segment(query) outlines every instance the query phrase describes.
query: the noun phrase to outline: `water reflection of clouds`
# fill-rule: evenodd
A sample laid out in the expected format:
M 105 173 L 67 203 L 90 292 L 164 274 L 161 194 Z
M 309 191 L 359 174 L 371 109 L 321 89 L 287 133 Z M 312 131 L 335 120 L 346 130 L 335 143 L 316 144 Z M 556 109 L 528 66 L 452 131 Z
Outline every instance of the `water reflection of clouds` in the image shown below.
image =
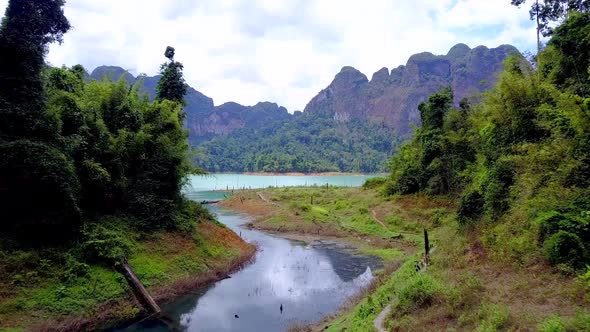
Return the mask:
M 277 250 L 269 254 L 268 259 L 264 261 L 266 266 L 262 277 L 271 287 L 275 296 L 282 299 L 287 299 L 294 300 L 307 296 L 311 293 L 316 293 L 322 291 L 328 291 L 339 285 L 342 281 L 333 271 L 331 263 L 324 255 L 320 255 L 316 250 L 297 246 L 291 246 L 288 251 L 284 250 Z
M 313 321 L 337 309 L 344 300 L 369 283 L 373 277 L 370 268 L 366 268 L 363 273 L 345 281 L 335 271 L 333 264 L 334 259 L 330 255 L 330 249 L 317 249 L 310 246 L 305 247 L 283 239 L 274 237 L 255 231 L 241 230 L 247 239 L 261 243 L 264 250 L 258 253 L 254 264 L 226 279 L 218 283 L 201 297 L 194 308 L 181 316 L 181 324 L 187 331 L 268 331 L 285 330 L 287 326 L 296 321 Z M 232 228 L 244 222 L 243 217 L 220 214 L 225 223 Z M 281 315 L 279 307 L 282 303 L 285 310 Z M 354 260 L 358 265 L 363 262 Z M 239 319 L 233 317 L 237 314 Z
M 307 322 L 314 321 L 335 311 L 344 300 L 368 284 L 373 278 L 371 270 L 368 266 L 379 266 L 369 258 L 356 256 L 339 246 L 327 243 L 311 246 L 306 246 L 256 231 L 249 230 L 239 227 L 248 221 L 244 216 L 234 214 L 214 206 L 207 206 L 213 213 L 217 214 L 220 221 L 250 242 L 258 242 L 260 246 L 255 262 L 232 276 L 194 294 L 166 305 L 164 309 L 167 315 L 177 320 L 184 331 L 285 331 L 288 326 L 296 322 Z M 130 327 L 126 331 L 169 331 L 169 327 L 157 321 L 143 321 Z M 284 309 L 282 314 L 279 309 L 282 304 Z M 237 314 L 240 318 L 233 318 Z

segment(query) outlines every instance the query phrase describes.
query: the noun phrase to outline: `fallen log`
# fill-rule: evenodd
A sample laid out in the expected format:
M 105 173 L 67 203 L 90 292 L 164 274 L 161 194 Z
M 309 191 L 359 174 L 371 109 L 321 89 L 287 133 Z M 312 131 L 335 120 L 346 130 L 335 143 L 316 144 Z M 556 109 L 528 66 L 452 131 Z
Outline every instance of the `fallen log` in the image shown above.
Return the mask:
M 161 309 L 152 297 L 145 288 L 128 263 L 126 262 L 122 262 L 119 268 L 120 272 L 124 275 L 128 283 L 132 289 L 136 297 L 143 306 L 147 310 L 152 314 L 157 314 L 161 312 Z

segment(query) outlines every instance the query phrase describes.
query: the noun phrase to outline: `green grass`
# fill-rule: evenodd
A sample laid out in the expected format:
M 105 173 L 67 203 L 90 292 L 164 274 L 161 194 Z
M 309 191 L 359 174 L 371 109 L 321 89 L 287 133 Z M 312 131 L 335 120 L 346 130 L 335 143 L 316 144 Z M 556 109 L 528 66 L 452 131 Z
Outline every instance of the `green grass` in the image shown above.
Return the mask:
M 7 294 L 0 298 L 0 330 L 9 329 L 29 328 L 33 324 L 68 316 L 92 314 L 100 305 L 110 301 L 119 301 L 129 294 L 128 285 L 123 276 L 112 268 L 90 262 L 88 264 L 75 261 L 70 254 L 74 249 L 64 253 L 55 253 L 51 256 L 44 252 L 28 251 L 18 251 L 13 255 L 6 249 L 0 251 L 0 294 Z M 149 289 L 169 285 L 176 281 L 183 280 L 209 270 L 209 266 L 228 262 L 242 253 L 239 249 L 218 239 L 210 239 L 196 230 L 193 237 L 178 233 L 168 233 L 152 234 L 144 239 L 134 235 L 132 251 L 128 261 L 144 285 Z M 116 309 L 120 319 L 129 319 L 138 314 L 139 310 L 134 304 L 122 305 Z M 219 227 L 211 223 L 208 232 L 216 232 Z M 40 257 L 51 257 L 50 261 Z
M 409 259 L 379 287 L 375 291 L 360 302 L 347 314 L 338 318 L 330 324 L 327 331 L 332 332 L 337 332 L 345 330 L 352 331 L 373 331 L 373 321 L 382 310 L 387 305 L 397 296 L 396 294 L 407 285 L 410 280 L 413 280 L 417 274 L 414 268 L 414 259 Z
M 266 194 L 275 202 L 279 204 L 285 209 L 284 213 L 275 215 L 264 222 L 277 227 L 284 225 L 288 227 L 288 223 L 293 221 L 287 213 L 293 213 L 300 218 L 303 222 L 321 225 L 330 225 L 336 228 L 346 230 L 363 235 L 368 235 L 386 239 L 397 236 L 402 232 L 412 235 L 413 233 L 418 234 L 421 230 L 417 226 L 412 229 L 405 229 L 407 224 L 402 222 L 397 224 L 391 223 L 386 223 L 387 229 L 375 221 L 372 215 L 372 210 L 377 206 L 385 203 L 386 199 L 370 191 L 366 191 L 355 188 L 342 188 L 328 187 L 308 188 L 297 187 L 293 188 L 279 188 L 266 190 Z M 350 199 L 352 194 L 355 200 Z
M 370 249 L 361 249 L 361 251 L 360 252 L 367 255 L 371 255 L 375 256 L 380 257 L 385 261 L 393 261 L 397 259 L 403 258 L 406 254 L 404 252 L 396 248 L 372 248 Z
M 20 311 L 30 310 L 52 314 L 62 314 L 79 313 L 95 305 L 120 296 L 126 292 L 126 282 L 122 276 L 109 269 L 99 266 L 91 266 L 89 275 L 85 277 L 80 277 L 70 281 L 63 281 L 58 278 L 46 280 L 40 284 L 33 285 L 29 288 L 22 287 L 17 290 L 18 295 L 7 300 L 0 301 L 0 317 Z
M 509 327 L 510 323 L 510 314 L 509 309 L 505 306 L 493 304 L 483 306 L 480 311 L 478 319 L 480 323 L 476 330 L 478 332 L 487 332 L 504 331 Z
M 419 327 L 435 330 L 462 330 L 485 331 L 528 330 L 561 331 L 561 325 L 568 331 L 590 331 L 590 317 L 587 313 L 588 301 L 579 298 L 579 291 L 563 277 L 544 266 L 531 267 L 533 272 L 519 272 L 525 262 L 531 262 L 528 255 L 536 244 L 519 236 L 511 237 L 505 246 L 522 257 L 520 262 L 512 256 L 496 259 L 498 244 L 490 243 L 497 234 L 515 230 L 502 228 L 504 224 L 492 224 L 475 232 L 460 227 L 451 204 L 432 198 L 420 196 L 403 196 L 387 199 L 365 190 L 343 188 L 338 190 L 310 188 L 292 188 L 286 192 L 279 189 L 264 192 L 269 196 L 281 192 L 278 204 L 294 206 L 307 203 L 310 208 L 301 210 L 298 216 L 304 219 L 311 214 L 311 207 L 319 207 L 327 211 L 328 215 L 322 218 L 316 214 L 315 218 L 358 234 L 386 238 L 394 234 L 402 234 L 406 244 L 413 244 L 419 249 L 423 247 L 422 230 L 428 228 L 431 242 L 435 247 L 427 272 L 416 273 L 414 263 L 421 255 L 408 255 L 399 250 L 372 246 L 367 240 L 367 247 L 360 247 L 363 253 L 379 256 L 388 261 L 403 260 L 401 268 L 383 280 L 381 285 L 369 293 L 354 307 L 325 325 L 328 331 L 373 331 L 373 321 L 386 305 L 392 304 L 393 312 L 385 321 L 387 330 L 423 330 Z M 576 316 L 567 313 L 577 302 L 582 308 Z M 387 229 L 373 220 L 372 211 L 376 211 Z M 580 277 L 579 284 L 590 284 L 588 277 Z M 534 285 L 530 283 L 532 273 L 538 279 Z M 309 205 L 310 195 L 313 195 L 313 205 Z M 508 260 L 512 263 L 506 266 L 503 262 Z M 544 306 L 537 305 L 547 300 Z M 566 313 L 556 317 L 555 313 Z M 290 219 L 282 218 L 285 223 Z

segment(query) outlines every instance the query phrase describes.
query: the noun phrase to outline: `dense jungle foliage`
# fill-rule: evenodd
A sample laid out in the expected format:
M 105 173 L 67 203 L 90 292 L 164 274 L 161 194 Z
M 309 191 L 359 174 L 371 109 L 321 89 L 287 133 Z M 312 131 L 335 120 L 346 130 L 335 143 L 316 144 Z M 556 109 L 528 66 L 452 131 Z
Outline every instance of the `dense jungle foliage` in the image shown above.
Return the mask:
M 150 102 L 148 96 L 139 94 L 141 82 L 131 85 L 122 79 L 117 82 L 101 81 L 84 82 L 85 71 L 82 66 L 56 68 L 46 65 L 44 59 L 49 44 L 60 40 L 71 27 L 63 13 L 64 0 L 11 0 L 0 28 L 0 156 L 0 237 L 14 240 L 14 245 L 29 245 L 62 244 L 77 240 L 115 241 L 102 227 L 102 221 L 114 216 L 136 228 L 145 230 L 190 228 L 198 207 L 186 201 L 181 194 L 181 188 L 187 175 L 194 171 L 190 158 L 186 132 L 183 128 L 183 96 L 186 91 L 181 64 L 174 60 L 174 49 L 169 47 L 164 55 L 169 59 L 161 68 L 156 101 Z M 114 249 L 112 243 L 102 249 Z
M 474 103 L 464 100 L 458 110 L 452 107 L 452 90 L 444 89 L 433 95 L 419 107 L 423 124 L 410 141 L 405 143 L 390 163 L 391 175 L 385 187 L 386 194 L 401 194 L 424 193 L 456 197 L 459 202 L 458 213 L 460 224 L 467 228 L 485 229 L 482 240 L 497 256 L 510 257 L 523 265 L 542 256 L 548 261 L 565 269 L 581 270 L 589 263 L 590 251 L 590 162 L 590 13 L 571 11 L 561 25 L 553 29 L 546 47 L 531 64 L 522 57 L 513 57 L 508 60 L 496 86 Z
M 360 172 L 369 173 L 386 171 L 387 159 L 393 153 L 399 139 L 391 130 L 383 126 L 356 119 L 343 123 L 336 123 L 332 117 L 324 114 L 306 112 L 296 116 L 290 121 L 273 123 L 257 130 L 241 129 L 229 135 L 216 138 L 199 146 L 195 162 L 198 167 L 216 172 L 331 172 Z

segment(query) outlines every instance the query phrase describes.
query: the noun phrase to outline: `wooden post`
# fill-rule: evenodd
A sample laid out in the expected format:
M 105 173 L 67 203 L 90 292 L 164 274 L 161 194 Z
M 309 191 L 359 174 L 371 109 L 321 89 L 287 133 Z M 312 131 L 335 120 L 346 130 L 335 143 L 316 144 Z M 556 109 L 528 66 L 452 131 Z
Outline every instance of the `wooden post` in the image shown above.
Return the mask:
M 428 233 L 426 229 L 424 229 L 424 234 L 425 252 L 425 263 L 428 263 L 429 261 L 429 244 Z
M 311 195 L 310 198 L 310 205 L 313 205 L 313 195 Z
M 125 277 L 137 298 L 147 310 L 154 314 L 160 313 L 161 309 L 145 288 L 126 261 L 122 262 L 120 268 L 121 272 Z

